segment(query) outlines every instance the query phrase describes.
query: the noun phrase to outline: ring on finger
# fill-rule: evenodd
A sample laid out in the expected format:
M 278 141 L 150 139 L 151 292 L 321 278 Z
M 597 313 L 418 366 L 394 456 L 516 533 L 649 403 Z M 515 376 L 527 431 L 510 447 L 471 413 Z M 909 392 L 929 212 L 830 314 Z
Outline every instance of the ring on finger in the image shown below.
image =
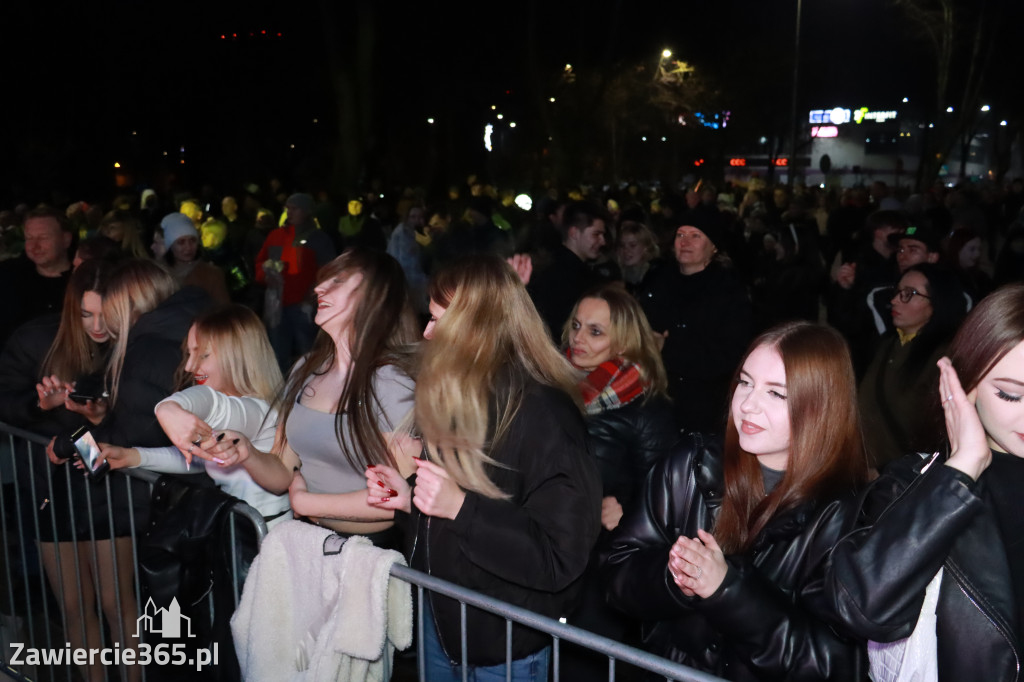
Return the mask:
M 697 573 L 695 577 L 696 581 L 700 579 L 702 575 L 702 567 L 698 566 L 697 566 Z

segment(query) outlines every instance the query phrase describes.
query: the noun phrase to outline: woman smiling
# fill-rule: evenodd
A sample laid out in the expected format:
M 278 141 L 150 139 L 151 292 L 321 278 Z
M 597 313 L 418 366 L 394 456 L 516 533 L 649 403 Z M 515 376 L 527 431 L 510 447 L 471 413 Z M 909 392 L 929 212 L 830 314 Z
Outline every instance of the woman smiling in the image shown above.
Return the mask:
M 657 463 L 646 480 L 642 503 L 627 511 L 602 557 L 610 603 L 645 622 L 644 642 L 658 654 L 730 680 L 864 680 L 866 657 L 862 644 L 845 640 L 807 613 L 803 599 L 820 589 L 822 563 L 850 525 L 848 505 L 867 476 L 856 407 L 854 375 L 845 342 L 833 329 L 797 321 L 768 330 L 754 341 L 741 364 L 733 391 L 724 446 L 716 440 L 694 435 L 683 449 Z

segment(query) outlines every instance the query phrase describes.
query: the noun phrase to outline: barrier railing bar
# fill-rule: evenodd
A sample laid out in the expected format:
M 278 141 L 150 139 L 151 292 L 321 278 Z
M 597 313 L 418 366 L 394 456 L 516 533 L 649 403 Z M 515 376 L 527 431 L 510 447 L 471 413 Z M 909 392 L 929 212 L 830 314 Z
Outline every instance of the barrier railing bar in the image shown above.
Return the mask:
M 424 613 L 423 609 L 424 601 L 424 588 L 420 585 L 416 585 L 417 595 L 417 614 L 416 633 L 417 661 L 421 662 L 418 666 L 418 682 L 425 682 L 425 667 L 422 663 L 425 655 L 424 636 Z M 394 568 L 391 572 L 394 573 Z
M 26 605 L 26 620 L 28 624 L 28 633 L 35 633 L 34 618 L 32 609 L 26 552 L 24 550 L 26 543 L 20 486 L 17 485 L 16 455 L 12 449 L 12 473 L 15 478 L 14 494 L 15 500 L 15 512 L 19 545 L 22 549 L 20 560 Z M 28 456 L 31 456 L 31 446 L 27 444 Z
M 468 604 L 584 647 L 603 652 L 619 661 L 627 663 L 680 682 L 722 682 L 720 678 L 693 669 L 597 634 L 568 625 L 520 607 L 505 603 L 408 567 L 395 563 L 391 569 L 391 574 L 395 577 L 431 591 L 460 601 L 463 609 Z

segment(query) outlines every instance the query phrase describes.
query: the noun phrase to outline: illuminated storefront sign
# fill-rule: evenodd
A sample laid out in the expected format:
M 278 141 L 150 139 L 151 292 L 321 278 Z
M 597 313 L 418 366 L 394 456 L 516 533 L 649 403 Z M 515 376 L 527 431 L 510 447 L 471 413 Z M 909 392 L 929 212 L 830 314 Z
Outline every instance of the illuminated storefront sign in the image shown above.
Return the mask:
M 870 110 L 865 106 L 852 111 L 845 108 L 837 107 L 830 110 L 811 110 L 809 114 L 809 123 L 822 126 L 847 124 L 852 121 L 858 124 L 867 121 L 880 123 L 897 118 L 897 111 L 893 110 L 877 111 Z
M 838 127 L 833 125 L 828 126 L 813 126 L 811 129 L 811 137 L 820 138 L 833 138 L 838 137 Z
M 837 107 L 830 110 L 811 110 L 809 117 L 809 123 L 814 124 L 842 124 L 850 122 L 851 118 L 851 110 Z
M 868 121 L 883 122 L 897 118 L 897 112 L 892 110 L 886 111 L 869 111 L 866 107 L 862 107 L 854 112 L 854 120 L 858 124 L 866 120 Z

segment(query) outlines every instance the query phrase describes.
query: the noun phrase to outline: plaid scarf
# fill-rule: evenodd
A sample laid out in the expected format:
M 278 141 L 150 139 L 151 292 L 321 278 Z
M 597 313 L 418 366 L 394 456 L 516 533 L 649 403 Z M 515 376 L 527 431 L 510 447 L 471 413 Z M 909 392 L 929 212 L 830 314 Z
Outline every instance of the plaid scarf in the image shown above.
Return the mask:
M 605 362 L 589 373 L 578 384 L 585 403 L 587 414 L 597 414 L 607 410 L 619 408 L 643 396 L 645 388 L 638 366 L 621 359 L 614 359 Z

